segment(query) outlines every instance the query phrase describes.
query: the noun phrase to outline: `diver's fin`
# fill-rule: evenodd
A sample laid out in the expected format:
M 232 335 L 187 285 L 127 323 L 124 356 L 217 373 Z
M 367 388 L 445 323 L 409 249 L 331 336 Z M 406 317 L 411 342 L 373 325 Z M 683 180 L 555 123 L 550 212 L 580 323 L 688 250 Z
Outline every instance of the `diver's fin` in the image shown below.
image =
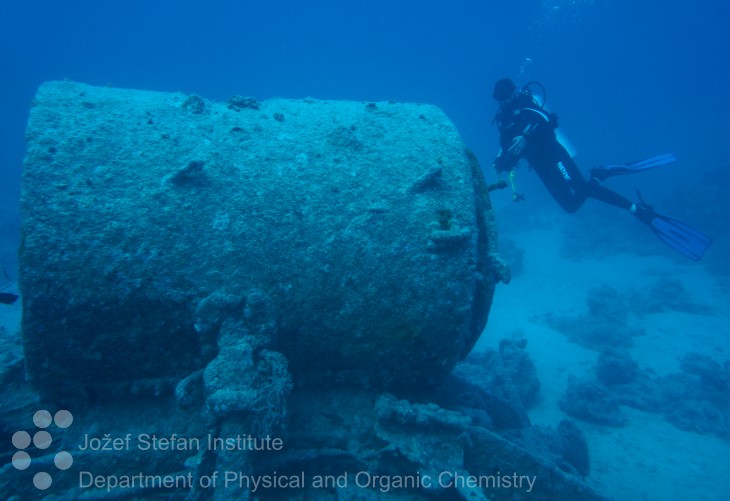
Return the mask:
M 669 246 L 690 259 L 697 261 L 702 257 L 707 248 L 711 245 L 712 241 L 709 236 L 685 223 L 674 218 L 654 213 L 648 223 L 654 233 Z
M 664 154 L 627 164 L 608 164 L 599 166 L 591 170 L 591 176 L 601 181 L 613 176 L 636 173 L 668 164 L 676 161 L 676 157 L 672 154 Z

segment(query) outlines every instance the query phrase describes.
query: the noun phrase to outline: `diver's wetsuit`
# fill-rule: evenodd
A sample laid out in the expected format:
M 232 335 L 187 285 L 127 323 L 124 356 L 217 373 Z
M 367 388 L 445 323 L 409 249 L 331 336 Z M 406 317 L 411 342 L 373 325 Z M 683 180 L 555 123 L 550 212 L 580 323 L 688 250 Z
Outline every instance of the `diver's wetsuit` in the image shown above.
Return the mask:
M 553 197 L 569 213 L 577 211 L 588 197 L 628 210 L 633 206 L 632 202 L 617 193 L 602 186 L 594 179 L 586 180 L 564 146 L 556 138 L 557 118 L 539 106 L 529 94 L 520 92 L 511 101 L 502 105 L 495 119 L 499 129 L 501 149 L 494 163 L 496 171 L 508 171 L 515 168 L 519 159 L 524 158 L 535 171 Z M 521 151 L 513 146 L 520 136 L 524 136 L 524 146 Z

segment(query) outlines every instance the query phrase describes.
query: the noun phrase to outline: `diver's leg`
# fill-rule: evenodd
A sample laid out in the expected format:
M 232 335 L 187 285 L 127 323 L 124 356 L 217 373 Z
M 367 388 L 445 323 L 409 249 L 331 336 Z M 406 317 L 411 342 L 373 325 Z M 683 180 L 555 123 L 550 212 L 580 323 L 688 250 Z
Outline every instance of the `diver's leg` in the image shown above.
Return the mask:
M 604 187 L 595 179 L 586 180 L 569 154 L 561 144 L 559 156 L 562 165 L 569 178 L 568 183 L 574 193 L 574 198 L 581 200 L 581 204 L 589 197 L 614 206 L 627 210 L 631 210 L 633 203 L 621 195 L 609 189 Z
M 532 159 L 530 164 L 537 173 L 543 183 L 553 197 L 564 210 L 570 213 L 576 212 L 582 205 L 588 196 L 589 191 L 585 188 L 586 182 L 579 170 L 563 146 L 555 142 L 543 151 L 539 158 Z
M 586 198 L 585 192 L 575 192 L 569 181 L 563 175 L 560 169 L 561 165 L 559 161 L 554 162 L 541 162 L 537 163 L 533 162 L 531 165 L 538 175 L 548 191 L 558 204 L 567 212 L 572 213 L 578 210 Z
M 631 210 L 634 205 L 632 202 L 621 195 L 611 190 L 600 185 L 597 180 L 592 179 L 592 180 L 586 183 L 588 187 L 588 196 L 595 199 L 614 206 L 627 210 Z

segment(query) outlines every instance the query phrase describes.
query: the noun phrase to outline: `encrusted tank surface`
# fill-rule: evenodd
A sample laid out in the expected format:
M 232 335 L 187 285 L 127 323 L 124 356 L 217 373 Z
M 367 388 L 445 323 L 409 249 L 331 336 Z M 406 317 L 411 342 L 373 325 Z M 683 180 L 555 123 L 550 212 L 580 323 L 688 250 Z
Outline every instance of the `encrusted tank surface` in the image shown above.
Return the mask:
M 229 321 L 231 339 L 254 333 L 262 344 L 284 355 L 297 382 L 332 380 L 388 387 L 436 383 L 469 351 L 485 326 L 498 271 L 493 258 L 496 231 L 481 172 L 448 118 L 434 105 L 276 99 L 261 102 L 237 96 L 222 104 L 180 94 L 94 87 L 74 82 L 43 83 L 34 100 L 27 130 L 27 153 L 22 181 L 21 285 L 24 298 L 23 331 L 28 370 L 37 387 L 56 393 L 98 391 L 122 383 L 180 378 L 206 366 L 219 350 L 221 327 Z
M 465 359 L 485 326 L 496 282 L 509 280 L 509 269 L 497 255 L 495 223 L 481 169 L 443 113 L 431 105 L 276 99 L 261 102 L 240 95 L 216 104 L 195 96 L 94 87 L 71 82 L 49 82 L 38 90 L 27 129 L 28 148 L 22 182 L 21 288 L 23 307 L 22 332 L 25 356 L 2 373 L 0 427 L 12 431 L 12 461 L 0 466 L 0 497 L 13 500 L 40 499 L 332 500 L 539 499 L 605 500 L 581 480 L 591 470 L 586 441 L 576 424 L 565 420 L 555 429 L 531 426 L 525 407 L 541 387 L 523 341 L 503 341 L 498 349 Z

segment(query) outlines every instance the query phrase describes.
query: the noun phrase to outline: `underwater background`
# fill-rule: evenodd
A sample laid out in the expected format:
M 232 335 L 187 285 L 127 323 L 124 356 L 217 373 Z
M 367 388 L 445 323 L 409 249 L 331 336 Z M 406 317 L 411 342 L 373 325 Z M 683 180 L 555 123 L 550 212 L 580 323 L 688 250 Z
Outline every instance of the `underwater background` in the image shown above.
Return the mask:
M 730 306 L 730 239 L 725 235 L 730 207 L 729 68 L 728 61 L 730 6 L 719 2 L 558 0 L 502 1 L 304 1 L 37 1 L 3 0 L 0 4 L 0 206 L 0 264 L 14 283 L 18 276 L 20 178 L 25 150 L 24 133 L 33 96 L 41 82 L 66 79 L 98 86 L 196 94 L 208 100 L 225 102 L 232 95 L 339 100 L 429 103 L 442 109 L 480 161 L 488 183 L 495 180 L 490 166 L 498 145 L 492 89 L 495 80 L 509 76 L 519 85 L 538 80 L 546 90 L 546 106 L 559 115 L 562 130 L 577 152 L 576 161 L 584 172 L 598 164 L 631 161 L 667 152 L 677 155 L 677 163 L 656 170 L 611 181 L 610 187 L 635 200 L 636 188 L 658 211 L 680 218 L 710 234 L 715 242 L 701 262 L 693 263 L 675 255 L 642 226 L 612 208 L 590 201 L 575 215 L 564 214 L 525 165 L 517 171 L 516 184 L 527 200 L 515 205 L 507 190 L 492 192 L 503 256 L 512 264 L 513 283 L 498 286 L 489 321 L 475 351 L 493 353 L 504 339 L 524 340 L 541 382 L 541 393 L 528 410 L 533 423 L 552 427 L 567 415 L 577 419 L 587 438 L 593 467 L 587 481 L 597 491 L 617 499 L 723 499 L 730 496 L 730 365 L 727 347 Z M 662 403 L 637 395 L 612 395 L 610 376 L 596 387 L 592 378 L 597 367 L 622 367 L 666 398 Z M 21 305 L 0 305 L 3 337 L 16 336 Z M 597 417 L 593 410 L 568 405 L 598 393 L 611 410 Z
M 586 169 L 595 164 L 628 161 L 671 150 L 679 159 L 679 164 L 647 179 L 642 188 L 650 201 L 728 162 L 725 120 L 730 110 L 727 94 L 730 77 L 725 53 L 730 37 L 724 25 L 728 7 L 718 3 L 598 1 L 593 0 L 492 2 L 456 1 L 447 6 L 437 2 L 360 2 L 200 1 L 57 2 L 5 0 L 1 7 L 0 59 L 5 77 L 0 83 L 0 133 L 2 137 L 0 198 L 10 240 L 16 231 L 19 178 L 24 149 L 23 134 L 31 99 L 41 81 L 61 79 L 126 88 L 194 93 L 217 101 L 235 94 L 269 97 L 402 101 L 432 103 L 445 111 L 487 170 L 497 148 L 497 134 L 489 125 L 497 108 L 490 96 L 495 79 L 511 76 L 519 85 L 535 79 L 547 88 L 547 105 L 560 116 L 562 128 L 579 153 L 578 164 Z M 3 244 L 2 260 L 12 267 L 14 253 Z

